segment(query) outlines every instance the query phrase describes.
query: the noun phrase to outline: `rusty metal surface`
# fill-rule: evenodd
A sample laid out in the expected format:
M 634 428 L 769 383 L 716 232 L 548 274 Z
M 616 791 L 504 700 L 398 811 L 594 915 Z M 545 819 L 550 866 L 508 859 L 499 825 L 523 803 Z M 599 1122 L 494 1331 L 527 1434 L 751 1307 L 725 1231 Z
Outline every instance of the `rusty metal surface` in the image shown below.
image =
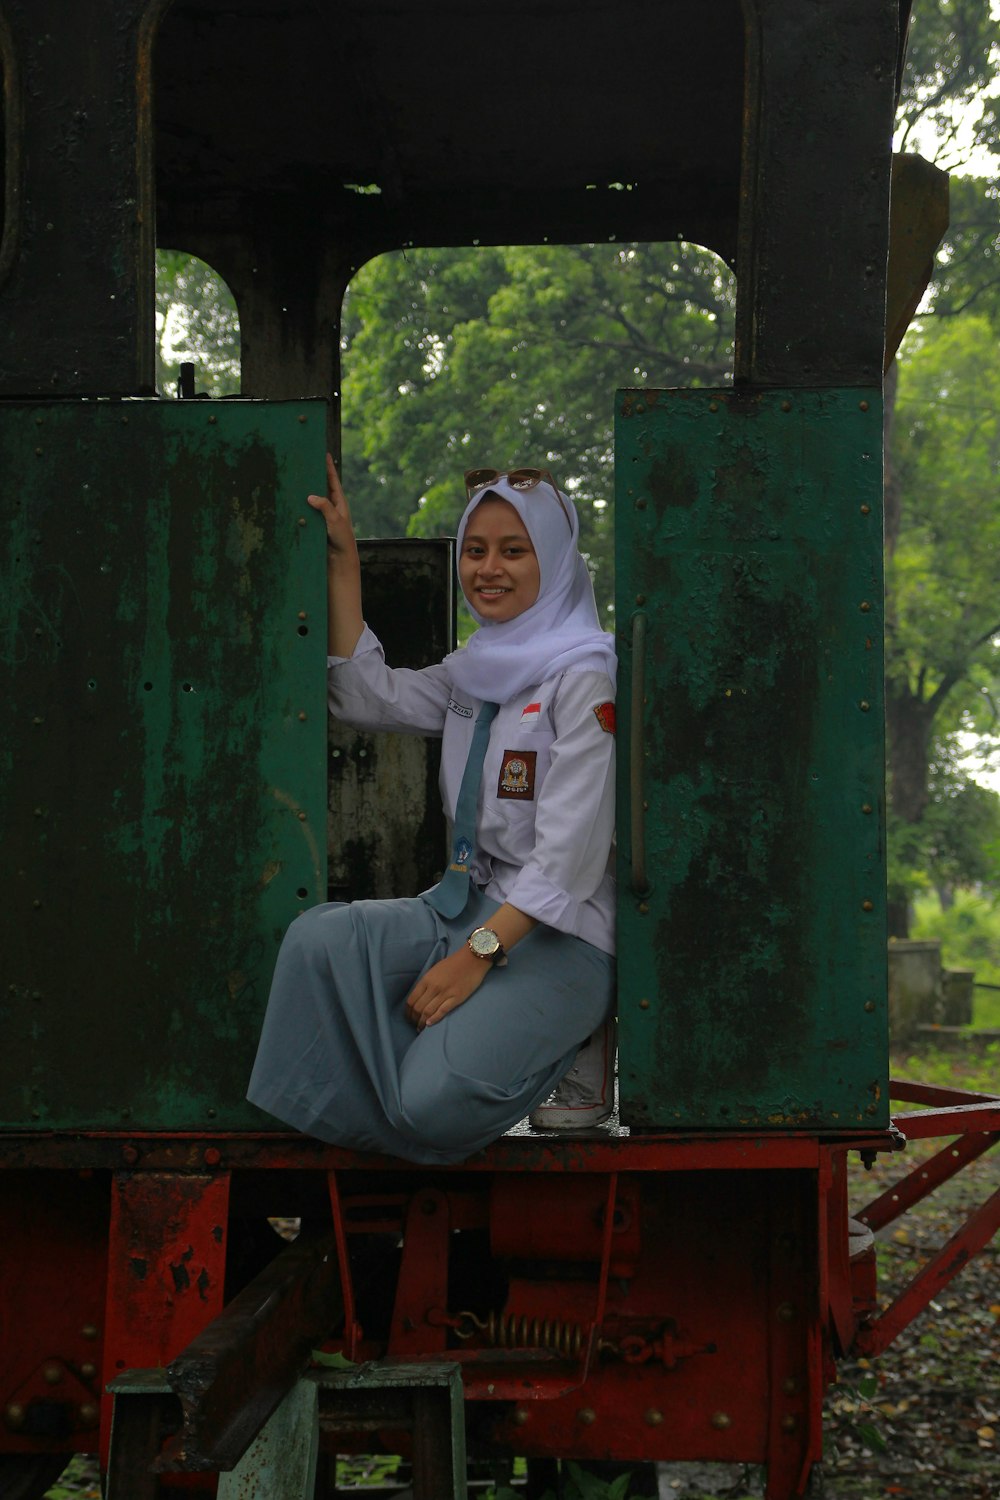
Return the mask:
M 72 1129 L 133 1124 L 138 1128 L 249 1127 L 261 1118 L 243 1099 L 277 945 L 293 915 L 325 893 L 325 574 L 321 524 L 302 502 L 322 471 L 326 416 L 322 403 L 176 402 L 5 404 L 0 410 L 0 467 L 3 471 L 0 688 L 7 708 L 0 736 L 0 824 L 6 853 L 0 909 L 0 981 L 5 1007 L 5 1045 L 0 1062 L 0 1118 L 5 1128 Z
M 738 253 L 739 281 L 736 318 L 736 379 L 754 386 L 878 386 L 882 376 L 891 149 L 901 8 L 896 0 L 747 0 L 747 97 L 746 132 Z
M 160 1472 L 232 1469 L 304 1370 L 311 1352 L 334 1330 L 343 1313 L 335 1243 L 331 1235 L 317 1239 L 301 1238 L 279 1254 L 167 1367 L 167 1380 L 181 1402 L 183 1428 L 167 1442 L 156 1464 Z
M 95 393 L 133 394 L 152 390 L 154 211 L 151 87 L 155 26 L 170 0 L 89 0 L 86 5 L 66 5 L 63 0 L 4 0 L 2 21 L 7 81 L 6 225 L 0 273 L 0 395 L 49 397 Z
M 621 1117 L 629 1125 L 686 1128 L 849 1130 L 888 1123 L 883 798 L 881 511 L 881 421 L 879 391 L 736 391 L 620 391 L 616 427 L 619 689 L 619 1001 Z M 649 890 L 639 889 L 633 864 L 637 819 L 645 834 Z M 646 621 L 645 686 L 633 694 L 632 679 L 641 661 L 633 624 Z
M 316 4 L 292 0 L 279 11 L 222 0 L 177 0 L 163 24 L 156 62 L 158 213 L 164 242 L 190 245 L 201 231 L 228 229 L 253 242 L 292 247 L 320 239 L 352 249 L 356 264 L 370 252 L 406 244 L 440 244 L 692 238 L 732 252 L 739 192 L 744 24 L 738 0 L 721 0 L 708 11 L 700 0 L 677 0 L 637 17 L 585 0 L 484 9 L 478 1 Z M 548 127 L 541 134 L 527 114 L 509 111 L 502 130 L 484 132 L 471 120 L 469 94 L 455 82 L 468 76 L 468 58 L 488 55 L 494 77 L 520 77 L 526 62 L 544 80 Z M 310 87 L 310 59 L 325 56 L 340 81 L 335 92 Z M 315 268 L 311 254 L 298 298 L 308 298 Z M 267 109 L 247 111 L 246 99 L 267 100 Z
M 342 900 L 411 896 L 437 882 L 442 872 L 447 845 L 447 832 L 438 790 L 441 741 L 423 736 L 353 730 L 330 718 L 328 748 L 329 822 L 329 899 Z M 387 662 L 393 667 L 418 669 L 438 662 L 454 647 L 456 605 L 452 540 L 360 540 L 365 618 L 384 647 Z

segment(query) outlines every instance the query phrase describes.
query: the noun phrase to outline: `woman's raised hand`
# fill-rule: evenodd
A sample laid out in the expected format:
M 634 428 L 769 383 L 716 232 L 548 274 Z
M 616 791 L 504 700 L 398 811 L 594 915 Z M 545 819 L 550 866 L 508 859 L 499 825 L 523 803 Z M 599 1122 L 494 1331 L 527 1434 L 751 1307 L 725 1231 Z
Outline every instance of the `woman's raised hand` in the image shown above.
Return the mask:
M 328 452 L 326 458 L 328 486 L 328 496 L 310 494 L 307 498 L 308 504 L 321 513 L 326 526 L 328 545 L 332 552 L 339 558 L 346 556 L 356 557 L 356 543 L 349 509 L 332 456 Z

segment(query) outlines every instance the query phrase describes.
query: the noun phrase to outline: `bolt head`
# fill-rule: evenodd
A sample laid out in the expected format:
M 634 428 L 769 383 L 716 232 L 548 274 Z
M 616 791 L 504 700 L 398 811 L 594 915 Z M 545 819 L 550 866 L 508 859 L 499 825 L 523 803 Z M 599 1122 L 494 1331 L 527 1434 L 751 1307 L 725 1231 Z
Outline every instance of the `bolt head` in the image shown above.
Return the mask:
M 585 1407 L 578 1410 L 577 1417 L 579 1422 L 585 1425 L 592 1425 L 596 1419 L 596 1415 L 593 1408 Z
M 513 1414 L 512 1420 L 515 1425 L 522 1426 L 528 1422 L 528 1412 L 522 1408 L 517 1408 Z
M 723 1411 L 716 1411 L 712 1415 L 710 1420 L 712 1427 L 718 1430 L 726 1430 L 730 1428 L 732 1424 L 732 1419 L 729 1414 Z
M 58 1384 L 62 1381 L 64 1374 L 62 1366 L 54 1363 L 50 1363 L 44 1367 L 43 1373 L 43 1377 L 46 1383 L 50 1385 L 54 1385 Z
M 791 1433 L 795 1431 L 798 1425 L 796 1416 L 788 1414 L 781 1419 L 781 1430 L 786 1433 Z
M 96 1376 L 97 1368 L 95 1364 L 91 1362 L 86 1362 L 80 1365 L 80 1372 L 83 1378 L 88 1379 L 92 1379 Z
M 791 1302 L 784 1302 L 777 1307 L 776 1311 L 776 1315 L 779 1321 L 786 1322 L 792 1322 L 797 1314 L 794 1306 Z
M 656 1426 L 662 1425 L 664 1419 L 662 1411 L 654 1408 L 649 1408 L 644 1415 L 644 1419 L 647 1425 Z
M 93 1428 L 97 1426 L 99 1419 L 99 1409 L 97 1405 L 93 1403 L 83 1403 L 79 1409 L 79 1415 L 80 1425 L 85 1428 Z
M 26 1415 L 24 1406 L 19 1403 L 9 1403 L 5 1409 L 5 1420 L 7 1427 L 16 1430 L 23 1425 Z

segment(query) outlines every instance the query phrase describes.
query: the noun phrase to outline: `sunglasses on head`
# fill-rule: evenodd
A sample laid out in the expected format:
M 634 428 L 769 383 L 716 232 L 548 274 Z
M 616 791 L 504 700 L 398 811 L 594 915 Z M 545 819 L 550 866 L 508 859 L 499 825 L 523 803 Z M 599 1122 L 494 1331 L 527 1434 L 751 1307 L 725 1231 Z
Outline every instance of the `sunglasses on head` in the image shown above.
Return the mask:
M 487 488 L 501 479 L 506 479 L 513 489 L 527 492 L 544 482 L 550 485 L 572 530 L 572 523 L 558 486 L 549 470 L 530 467 L 522 467 L 507 471 L 499 471 L 493 468 L 477 468 L 466 471 L 464 477 L 467 496 L 467 500 L 471 500 L 479 491 Z

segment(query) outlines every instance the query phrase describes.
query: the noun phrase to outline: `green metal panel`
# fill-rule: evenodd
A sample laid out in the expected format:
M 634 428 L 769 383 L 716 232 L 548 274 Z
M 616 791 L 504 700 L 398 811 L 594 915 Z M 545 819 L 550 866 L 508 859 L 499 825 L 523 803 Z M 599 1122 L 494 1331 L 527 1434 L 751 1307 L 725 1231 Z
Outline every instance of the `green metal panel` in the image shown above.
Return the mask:
M 622 1120 L 640 1127 L 845 1129 L 888 1121 L 884 890 L 881 509 L 881 400 L 877 390 L 743 390 L 618 392 L 616 430 L 620 765 L 619 828 L 619 998 Z
M 243 1101 L 277 944 L 291 917 L 325 895 L 325 557 L 320 522 L 303 501 L 323 478 L 324 403 L 84 402 L 0 406 L 0 472 L 3 476 L 2 691 L 8 710 L 0 736 L 4 896 L 0 908 L 0 988 L 4 1041 L 0 1057 L 0 1122 L 17 1129 L 258 1127 L 262 1116 Z

